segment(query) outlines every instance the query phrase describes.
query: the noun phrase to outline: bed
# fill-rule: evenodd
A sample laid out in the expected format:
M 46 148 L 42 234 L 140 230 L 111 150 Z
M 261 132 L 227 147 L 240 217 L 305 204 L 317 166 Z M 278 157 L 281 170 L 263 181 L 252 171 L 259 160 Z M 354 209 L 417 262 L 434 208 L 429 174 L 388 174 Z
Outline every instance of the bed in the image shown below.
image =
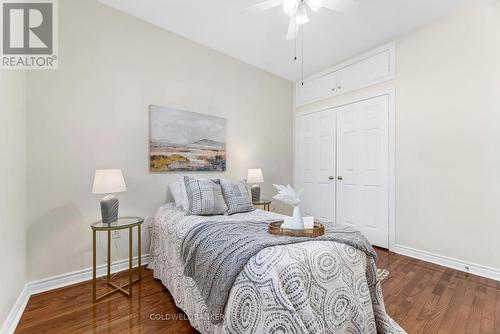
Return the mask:
M 179 308 L 185 312 L 192 326 L 202 333 L 400 333 L 406 332 L 386 314 L 380 285 L 375 267 L 364 253 L 344 243 L 329 241 L 313 241 L 269 247 L 260 251 L 247 262 L 232 285 L 224 310 L 224 317 L 217 322 L 210 318 L 210 312 L 194 280 L 184 274 L 185 263 L 181 256 L 181 248 L 186 235 L 196 227 L 208 221 L 233 222 L 261 222 L 284 218 L 280 215 L 260 210 L 228 216 L 223 215 L 206 217 L 200 216 L 188 216 L 171 202 L 160 208 L 154 217 L 150 228 L 151 238 L 150 261 L 148 267 L 170 292 Z

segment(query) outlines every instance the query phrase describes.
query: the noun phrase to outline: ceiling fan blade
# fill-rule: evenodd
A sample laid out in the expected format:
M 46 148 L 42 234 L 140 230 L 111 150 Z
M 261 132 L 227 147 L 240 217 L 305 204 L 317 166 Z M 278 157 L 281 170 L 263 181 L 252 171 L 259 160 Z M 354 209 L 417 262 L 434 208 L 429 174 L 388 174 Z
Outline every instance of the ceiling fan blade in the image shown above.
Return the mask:
M 242 12 L 245 14 L 251 14 L 261 12 L 282 5 L 283 1 L 284 0 L 266 0 L 266 1 L 256 4 L 247 8 Z
M 359 7 L 359 3 L 357 1 L 353 0 L 324 0 L 323 5 L 323 7 L 339 12 L 344 13 L 346 13 L 354 11 Z
M 290 18 L 290 21 L 287 34 L 287 40 L 294 40 L 297 36 L 300 25 L 298 24 L 297 24 L 295 15 Z

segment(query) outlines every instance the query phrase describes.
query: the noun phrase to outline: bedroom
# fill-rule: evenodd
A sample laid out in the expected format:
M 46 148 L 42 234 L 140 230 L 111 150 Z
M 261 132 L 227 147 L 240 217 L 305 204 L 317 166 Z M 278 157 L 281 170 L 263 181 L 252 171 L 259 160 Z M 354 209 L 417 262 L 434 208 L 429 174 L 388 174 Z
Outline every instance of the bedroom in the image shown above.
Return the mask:
M 0 72 L 1 181 L 0 193 L 1 255 L 0 315 L 1 333 L 69 333 L 108 332 L 209 333 L 217 331 L 266 332 L 264 320 L 259 318 L 253 331 L 244 318 L 201 327 L 196 320 L 200 309 L 209 311 L 204 302 L 195 305 L 183 302 L 179 289 L 192 294 L 200 289 L 191 279 L 189 289 L 177 288 L 183 274 L 179 247 L 162 255 L 174 257 L 177 270 L 154 273 L 151 242 L 159 226 L 186 222 L 194 224 L 199 215 L 183 216 L 179 208 L 167 208 L 174 200 L 170 189 L 183 176 L 239 182 L 247 188 L 249 202 L 254 182 L 260 185 L 262 205 L 247 214 L 202 216 L 214 220 L 277 219 L 277 214 L 293 215 L 292 206 L 273 198 L 279 193 L 274 184 L 300 189 L 302 216 L 312 216 L 327 227 L 323 237 L 361 214 L 372 223 L 356 226 L 375 248 L 380 275 L 373 276 L 382 290 L 387 315 L 407 333 L 500 333 L 500 255 L 496 246 L 500 230 L 498 156 L 500 105 L 500 3 L 496 0 L 472 1 L 358 0 L 353 8 L 308 10 L 309 20 L 296 31 L 296 38 L 288 40 L 289 19 L 280 2 L 269 10 L 250 13 L 246 9 L 260 1 L 201 1 L 61 0 L 44 2 L 53 4 L 52 64 L 42 69 L 23 68 L 19 62 L 3 63 Z M 96 171 L 117 169 L 119 194 L 119 217 L 142 217 L 140 246 L 134 225 L 131 245 L 134 268 L 142 260 L 142 281 L 132 284 L 132 297 L 127 298 L 128 287 L 93 303 L 93 259 L 96 255 L 96 297 L 113 289 L 105 282 L 109 253 L 113 282 L 127 285 L 129 260 L 129 228 L 108 233 L 97 230 L 94 251 L 91 225 L 101 219 L 100 203 L 105 194 L 93 193 Z M 381 112 L 383 126 L 376 127 L 383 136 L 365 142 L 356 155 L 349 154 L 349 116 L 357 111 Z M 383 171 L 377 193 L 349 193 L 352 156 L 369 157 Z M 336 330 L 324 302 L 317 312 L 326 319 L 306 326 L 302 318 L 295 332 L 345 332 L 358 322 L 349 311 L 339 312 L 342 323 Z M 176 137 L 160 138 L 161 151 L 176 152 L 166 160 L 152 158 L 155 126 L 175 128 Z M 304 260 L 310 259 L 318 244 L 346 248 L 345 243 L 320 240 L 263 248 L 260 256 L 272 249 L 294 249 L 311 245 Z M 29 28 L 45 45 L 47 35 L 36 30 L 43 20 L 35 14 Z M 257 309 L 268 315 L 264 297 L 269 289 L 258 287 Z M 6 53 L 6 15 L 2 15 L 2 60 Z M 317 271 L 309 266 L 304 274 L 292 272 L 310 283 Z M 221 125 L 219 133 L 204 132 L 203 122 Z M 167 119 L 150 117 L 155 105 Z M 294 318 L 302 315 L 295 304 L 287 313 Z M 305 306 L 313 305 L 313 292 L 309 286 Z M 229 294 L 227 305 L 235 305 L 236 287 Z M 364 271 L 357 265 L 344 270 L 359 274 Z M 24 7 L 15 8 L 9 19 L 14 20 Z M 197 154 L 191 165 L 182 154 Z M 358 249 L 355 253 L 369 262 L 369 256 Z M 162 234 L 156 240 L 172 240 L 172 235 Z M 356 309 L 369 318 L 375 311 Z M 266 278 L 277 284 L 279 273 Z M 175 122 L 168 115 L 177 112 L 181 115 Z M 240 282 L 253 260 L 235 281 Z M 238 308 L 234 312 L 249 312 L 254 309 Z M 2 7 L 15 2 L 2 0 Z M 330 249 L 331 255 L 346 259 Z

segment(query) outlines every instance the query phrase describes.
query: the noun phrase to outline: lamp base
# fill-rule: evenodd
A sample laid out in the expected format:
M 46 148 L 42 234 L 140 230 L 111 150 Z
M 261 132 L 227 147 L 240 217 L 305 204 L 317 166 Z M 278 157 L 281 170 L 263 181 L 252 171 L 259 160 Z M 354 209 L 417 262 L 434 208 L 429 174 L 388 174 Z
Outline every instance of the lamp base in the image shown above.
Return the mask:
M 101 200 L 100 204 L 101 208 L 102 220 L 103 223 L 108 224 L 115 222 L 118 220 L 119 201 L 118 198 L 113 195 L 108 195 Z
M 261 189 L 259 185 L 253 185 L 251 188 L 251 190 L 252 202 L 256 202 L 260 201 L 260 199 Z

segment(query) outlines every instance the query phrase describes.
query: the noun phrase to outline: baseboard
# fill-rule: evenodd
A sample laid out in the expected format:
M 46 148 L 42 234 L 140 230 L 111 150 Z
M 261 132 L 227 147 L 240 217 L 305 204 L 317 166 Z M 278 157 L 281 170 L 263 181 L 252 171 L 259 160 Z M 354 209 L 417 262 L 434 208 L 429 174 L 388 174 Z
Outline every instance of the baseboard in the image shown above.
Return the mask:
M 14 332 L 27 304 L 30 297 L 30 294 L 26 283 L 12 308 L 0 330 L 0 334 L 10 334 Z
M 420 250 L 398 244 L 390 251 L 403 255 L 432 263 L 461 271 L 495 280 L 500 282 L 500 269 L 485 266 L 449 257 Z
M 51 290 L 86 281 L 92 279 L 92 267 L 59 275 L 27 283 L 30 294 L 31 295 Z M 128 259 L 124 259 L 113 262 L 111 268 L 111 272 L 114 273 L 128 269 Z M 106 275 L 107 265 L 103 264 L 97 267 L 96 274 L 98 278 Z M 148 263 L 149 259 L 149 254 L 141 255 L 141 264 L 144 265 Z M 137 266 L 137 257 L 133 257 L 133 265 Z
M 30 297 L 32 295 L 51 290 L 90 280 L 92 279 L 92 267 L 51 277 L 26 283 L 3 325 L 0 331 L 0 334 L 13 334 L 22 315 Z M 123 259 L 112 263 L 111 268 L 111 272 L 114 273 L 128 269 L 128 259 Z M 98 266 L 96 272 L 97 277 L 101 277 L 106 275 L 107 265 L 103 264 Z M 145 254 L 141 256 L 141 265 L 146 265 L 149 261 L 149 254 Z M 138 261 L 138 257 L 134 257 L 133 261 L 133 265 L 136 266 Z

